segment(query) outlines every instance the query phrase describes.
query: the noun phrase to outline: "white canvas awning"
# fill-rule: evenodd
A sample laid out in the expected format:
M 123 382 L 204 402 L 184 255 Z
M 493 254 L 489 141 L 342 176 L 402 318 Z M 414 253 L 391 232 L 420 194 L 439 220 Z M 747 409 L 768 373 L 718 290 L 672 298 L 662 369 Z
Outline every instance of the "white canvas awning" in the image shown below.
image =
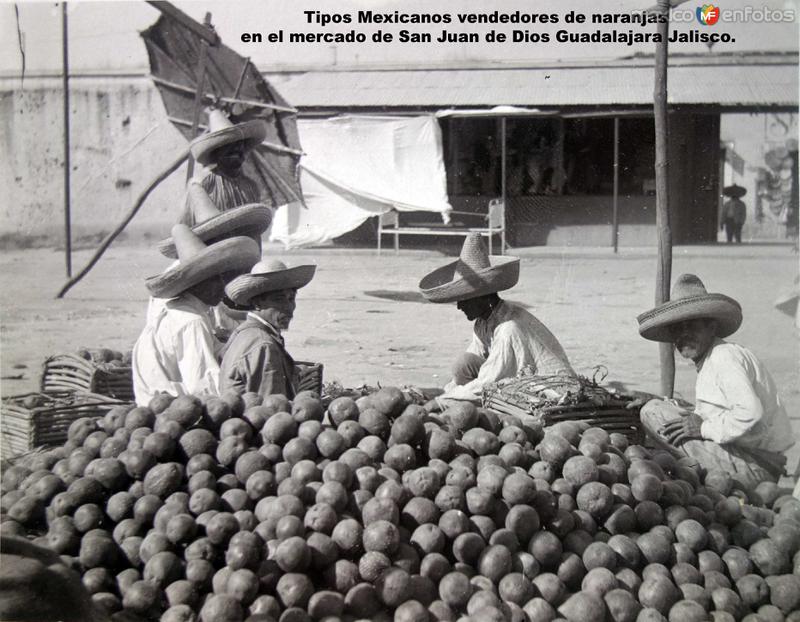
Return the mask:
M 270 239 L 281 242 L 288 248 L 326 243 L 356 228 L 368 218 L 393 209 L 401 211 L 427 211 L 445 214 L 452 210 L 448 201 L 441 134 L 438 122 L 432 114 L 414 117 L 362 116 L 344 116 L 321 120 L 306 119 L 298 121 L 298 129 L 305 154 L 301 161 L 301 185 L 307 209 L 298 203 L 281 206 L 275 216 Z

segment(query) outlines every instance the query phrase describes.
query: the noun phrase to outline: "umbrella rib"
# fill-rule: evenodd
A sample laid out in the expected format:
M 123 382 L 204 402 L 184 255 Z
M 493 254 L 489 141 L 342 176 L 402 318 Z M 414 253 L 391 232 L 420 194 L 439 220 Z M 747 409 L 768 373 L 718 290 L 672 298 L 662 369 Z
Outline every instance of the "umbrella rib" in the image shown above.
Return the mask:
M 306 155 L 302 150 L 293 149 L 289 147 L 268 141 L 264 141 L 258 144 L 271 150 L 298 156 Z M 190 127 L 193 125 L 190 121 L 172 116 L 168 116 L 168 120 L 176 124 L 182 125 Z M 198 129 L 208 129 L 206 125 L 202 124 L 197 124 Z
M 237 103 L 289 113 L 296 114 L 298 109 L 249 100 L 245 100 L 237 98 L 221 97 L 217 97 L 211 93 L 207 93 L 203 96 L 211 101 L 222 101 L 228 103 Z M 150 75 L 151 79 L 157 84 L 169 88 L 187 93 L 194 93 L 193 89 L 180 84 L 163 79 L 154 75 Z

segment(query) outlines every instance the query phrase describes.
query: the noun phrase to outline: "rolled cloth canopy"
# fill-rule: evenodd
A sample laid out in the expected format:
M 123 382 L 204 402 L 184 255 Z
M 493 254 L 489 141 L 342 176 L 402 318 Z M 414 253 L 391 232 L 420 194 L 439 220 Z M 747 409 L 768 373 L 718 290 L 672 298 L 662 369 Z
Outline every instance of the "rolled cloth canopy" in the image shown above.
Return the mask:
M 271 238 L 291 248 L 325 243 L 356 228 L 368 218 L 395 209 L 399 211 L 427 211 L 445 214 L 452 209 L 448 202 L 440 127 L 435 117 L 429 115 L 417 117 L 347 116 L 323 120 L 298 120 L 298 128 L 305 154 L 301 161 L 301 183 L 306 209 L 294 202 L 279 209 L 273 222 Z

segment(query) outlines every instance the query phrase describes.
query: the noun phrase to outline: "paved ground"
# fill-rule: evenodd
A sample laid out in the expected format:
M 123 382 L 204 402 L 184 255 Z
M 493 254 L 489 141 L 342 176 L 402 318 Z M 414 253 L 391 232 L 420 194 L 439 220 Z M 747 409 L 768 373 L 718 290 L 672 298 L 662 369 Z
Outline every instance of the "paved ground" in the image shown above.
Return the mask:
M 296 359 L 324 362 L 326 380 L 337 379 L 350 388 L 364 383 L 438 385 L 446 382 L 451 359 L 467 344 L 471 328 L 455 306 L 426 304 L 415 290 L 421 275 L 450 259 L 441 252 L 420 250 L 378 255 L 370 249 L 323 249 L 285 254 L 289 264 L 312 262 L 319 265 L 316 279 L 300 293 L 295 321 L 287 335 L 287 346 Z M 143 325 L 146 300 L 143 278 L 158 272 L 168 263 L 153 251 L 142 247 L 114 246 L 94 270 L 62 300 L 53 299 L 64 279 L 64 254 L 51 249 L 8 251 L 0 255 L 0 367 L 3 396 L 35 390 L 44 356 L 90 346 L 129 350 Z M 577 370 L 589 376 L 598 364 L 609 368 L 608 380 L 621 382 L 632 388 L 659 392 L 657 346 L 638 337 L 635 315 L 652 306 L 656 259 L 652 250 L 629 249 L 614 257 L 607 249 L 558 249 L 539 247 L 516 251 L 522 258 L 520 283 L 506 297 L 525 304 L 557 334 Z M 675 248 L 673 275 L 692 270 L 702 277 L 710 291 L 726 292 L 741 302 L 746 320 L 734 339 L 752 349 L 771 370 L 800 433 L 800 342 L 790 319 L 771 306 L 779 291 L 790 284 L 798 271 L 798 256 L 784 245 L 709 246 Z M 694 370 L 679 360 L 675 390 L 688 399 L 693 399 Z M 74 254 L 73 264 L 78 270 L 90 256 L 89 250 Z M 800 455 L 797 447 L 789 460 L 793 469 Z M 281 249 L 270 247 L 268 253 L 279 253 Z

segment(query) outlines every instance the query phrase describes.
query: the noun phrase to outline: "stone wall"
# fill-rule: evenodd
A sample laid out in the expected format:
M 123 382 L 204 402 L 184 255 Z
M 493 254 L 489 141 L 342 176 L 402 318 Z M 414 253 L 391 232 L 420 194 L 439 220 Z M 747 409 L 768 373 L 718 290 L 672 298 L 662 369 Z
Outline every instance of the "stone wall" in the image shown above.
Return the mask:
M 71 218 L 74 241 L 101 236 L 114 228 L 142 191 L 186 146 L 186 141 L 167 119 L 159 94 L 146 77 L 117 78 L 73 78 L 70 83 L 71 193 Z M 0 82 L 0 152 L 5 165 L 0 170 L 0 240 L 5 246 L 15 245 L 64 243 L 64 181 L 63 102 L 60 78 L 34 78 L 20 84 L 18 80 Z M 127 236 L 163 236 L 176 219 L 182 199 L 186 173 L 185 165 L 154 190 L 126 231 Z

